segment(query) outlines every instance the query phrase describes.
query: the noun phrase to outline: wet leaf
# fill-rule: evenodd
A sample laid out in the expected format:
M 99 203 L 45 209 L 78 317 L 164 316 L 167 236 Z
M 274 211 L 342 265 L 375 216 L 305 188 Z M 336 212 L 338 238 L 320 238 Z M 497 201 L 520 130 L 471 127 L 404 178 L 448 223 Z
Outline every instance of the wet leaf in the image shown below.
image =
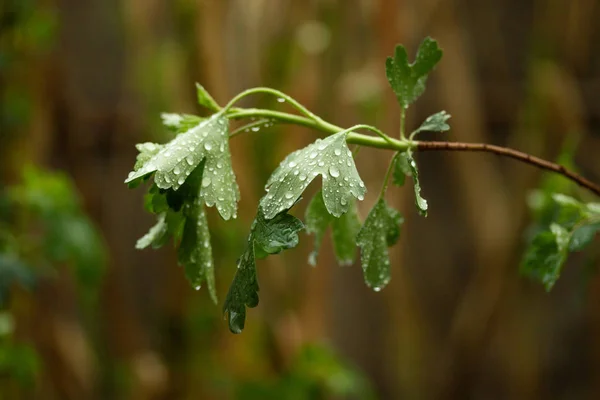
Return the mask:
M 346 144 L 346 130 L 323 139 L 319 139 L 314 143 L 287 156 L 271 176 L 266 186 L 268 193 L 261 199 L 260 206 L 268 220 L 277 214 L 290 208 L 300 197 L 306 188 L 318 175 L 322 176 L 324 203 L 329 213 L 338 217 L 347 211 L 353 198 L 363 200 L 366 189 L 358 173 L 351 153 Z
M 294 247 L 299 243 L 298 232 L 304 228 L 301 221 L 288 214 L 286 210 L 268 221 L 259 209 L 258 214 L 252 226 L 245 251 L 238 261 L 237 271 L 229 290 L 224 304 L 223 311 L 228 317 L 230 331 L 234 333 L 241 333 L 245 325 L 246 307 L 256 307 L 259 302 L 258 292 L 259 288 L 256 273 L 256 258 L 265 257 L 270 254 L 275 254 L 287 249 Z
M 205 161 L 204 172 L 200 189 L 200 196 L 208 207 L 215 205 L 221 216 L 226 220 L 236 215 L 239 196 L 239 191 L 231 164 L 228 137 L 228 121 L 222 114 L 216 114 L 188 131 L 179 135 L 170 142 L 165 145 L 139 168 L 131 173 L 125 182 L 129 183 L 147 175 L 154 173 L 154 181 L 159 189 L 172 189 L 176 191 L 182 186 L 188 177 L 204 159 Z
M 423 131 L 436 132 L 444 132 L 449 130 L 450 128 L 446 121 L 451 117 L 446 111 L 442 111 L 435 114 L 431 115 L 423 122 L 421 126 L 414 131 L 413 134 L 416 134 Z
M 172 131 L 178 133 L 182 133 L 187 131 L 193 128 L 206 119 L 204 118 L 193 115 L 188 114 L 166 113 L 161 113 L 161 118 L 163 125 Z
M 398 241 L 400 233 L 400 227 L 403 222 L 403 218 L 400 213 L 386 204 L 384 199 L 379 199 L 368 215 L 364 223 L 357 236 L 357 244 L 361 250 L 361 262 L 365 281 L 367 285 L 377 291 L 379 291 L 389 283 L 391 275 L 388 248 L 393 245 Z
M 337 260 L 342 265 L 349 265 L 354 262 L 356 250 L 356 238 L 361 225 L 357 214 L 355 201 L 352 201 L 348 211 L 337 218 L 333 216 L 328 212 L 322 197 L 322 192 L 318 191 L 307 207 L 305 216 L 307 233 L 314 234 L 315 238 L 314 243 L 314 249 L 309 256 L 309 263 L 314 266 L 316 261 L 322 240 L 327 229 L 331 224 L 332 230 L 332 236 L 334 249 Z
M 393 172 L 393 183 L 398 186 L 404 186 L 406 176 L 412 176 L 412 170 L 410 166 L 408 158 L 408 154 L 406 152 L 398 154 L 396 158 L 394 167 Z
M 401 107 L 406 108 L 418 98 L 424 91 L 427 77 L 442 57 L 442 52 L 439 48 L 437 42 L 428 37 L 420 44 L 415 60 L 411 65 L 408 61 L 408 56 L 405 48 L 401 45 L 396 46 L 394 57 L 388 57 L 386 61 L 386 75 Z
M 421 188 L 419 180 L 418 171 L 417 165 L 412 155 L 410 152 L 406 152 L 406 157 L 408 164 L 410 168 L 411 174 L 413 180 L 415 196 L 415 203 L 420 214 L 425 217 L 427 216 L 428 202 L 422 197 L 421 192 Z
M 570 238 L 569 232 L 563 227 L 557 224 L 552 224 L 549 230 L 538 233 L 533 239 L 526 253 L 521 266 L 521 272 L 541 282 L 545 287 L 549 292 L 559 277 L 562 267 L 566 260 Z

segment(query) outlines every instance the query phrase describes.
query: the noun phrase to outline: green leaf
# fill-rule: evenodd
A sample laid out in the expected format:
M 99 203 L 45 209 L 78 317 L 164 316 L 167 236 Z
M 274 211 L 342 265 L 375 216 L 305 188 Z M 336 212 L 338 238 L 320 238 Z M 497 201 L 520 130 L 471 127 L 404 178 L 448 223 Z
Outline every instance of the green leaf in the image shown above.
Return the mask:
M 215 304 L 218 303 L 215 283 L 214 266 L 210 236 L 204 205 L 198 200 L 195 204 L 189 205 L 185 212 L 186 218 L 181 241 L 178 251 L 178 259 L 180 264 L 184 266 L 187 279 L 195 290 L 199 290 L 203 282 L 206 281 L 211 299 Z
M 166 113 L 161 113 L 161 117 L 163 125 L 170 130 L 177 133 L 182 133 L 187 131 L 193 128 L 206 119 L 204 118 L 193 115 L 188 114 Z
M 397 155 L 393 171 L 393 183 L 398 186 L 404 186 L 406 176 L 412 176 L 412 170 L 410 166 L 408 158 L 408 154 L 405 152 Z
M 296 246 L 299 240 L 298 232 L 304 228 L 301 221 L 287 213 L 287 210 L 277 215 L 271 219 L 267 220 L 259 209 L 258 215 L 252 225 L 246 249 L 238 261 L 236 274 L 230 287 L 224 304 L 223 311 L 228 317 L 230 331 L 234 333 L 241 333 L 245 326 L 246 307 L 256 307 L 259 302 L 258 292 L 259 288 L 256 273 L 256 267 L 255 258 L 277 253 Z
M 146 163 L 162 149 L 162 145 L 149 142 L 145 142 L 147 143 L 142 143 L 136 144 L 136 149 L 140 152 L 136 158 L 136 162 L 134 166 L 134 171 L 136 171 L 143 167 Z
M 450 128 L 446 121 L 452 116 L 445 111 L 442 111 L 435 114 L 431 115 L 422 123 L 420 127 L 415 130 L 411 135 L 415 135 L 418 133 L 423 131 L 436 132 L 444 132 L 449 130 Z
M 358 173 L 351 153 L 346 144 L 346 135 L 348 131 L 343 131 L 319 140 L 306 147 L 292 153 L 285 158 L 269 179 L 266 186 L 268 193 L 261 199 L 260 206 L 268 220 L 277 214 L 290 208 L 300 197 L 306 188 L 318 175 L 322 175 L 324 203 L 329 213 L 338 217 L 347 211 L 353 197 L 363 200 L 366 189 Z
M 231 164 L 228 137 L 228 120 L 222 114 L 215 114 L 188 131 L 179 135 L 163 147 L 139 169 L 130 173 L 125 183 L 129 183 L 147 175 L 154 173 L 154 181 L 159 188 L 176 190 L 183 185 L 187 178 L 204 159 L 205 169 L 200 190 L 200 195 L 208 207 L 215 205 L 221 216 L 226 220 L 236 216 L 239 191 Z
M 521 272 L 531 277 L 540 281 L 545 287 L 549 292 L 559 277 L 562 267 L 565 263 L 569 247 L 570 235 L 568 231 L 563 227 L 557 224 L 552 224 L 549 230 L 542 231 L 534 237 L 526 253 L 521 266 Z
M 572 232 L 570 241 L 569 246 L 569 251 L 573 252 L 582 250 L 586 247 L 593 241 L 595 237 L 600 231 L 600 221 L 582 225 L 578 227 Z
M 197 98 L 198 104 L 206 108 L 211 111 L 216 112 L 220 111 L 221 108 L 204 87 L 198 83 L 196 83 L 197 94 Z
M 142 237 L 138 240 L 135 246 L 136 249 L 144 249 L 151 245 L 155 248 L 160 247 L 164 244 L 165 240 L 164 239 L 168 232 L 167 222 L 165 221 L 166 213 L 160 213 L 157 219 L 157 223 Z
M 407 160 L 411 171 L 411 174 L 413 179 L 415 196 L 415 203 L 420 214 L 425 217 L 427 216 L 428 204 L 426 200 L 421 196 L 421 188 L 419 180 L 418 171 L 417 165 L 412 155 L 410 152 L 406 152 L 407 156 Z
M 390 282 L 390 264 L 388 251 L 388 247 L 393 245 L 398 241 L 400 233 L 400 226 L 403 222 L 403 218 L 398 211 L 388 206 L 382 197 L 371 210 L 357 236 L 357 244 L 361 250 L 361 260 L 365 281 L 367 285 L 377 291 L 379 291 Z
M 406 49 L 401 45 L 396 46 L 393 58 L 388 57 L 386 61 L 386 75 L 401 107 L 406 108 L 416 100 L 424 91 L 428 74 L 440 60 L 442 56 L 442 52 L 439 48 L 437 42 L 428 37 L 420 44 L 414 63 L 409 64 Z
M 357 214 L 355 202 L 353 201 L 347 212 L 337 218 L 329 214 L 323 200 L 322 192 L 320 190 L 313 198 L 307 207 L 305 216 L 307 233 L 315 235 L 314 245 L 314 249 L 309 256 L 309 263 L 314 266 L 316 261 L 323 237 L 330 224 L 332 227 L 332 236 L 334 249 L 338 262 L 342 265 L 351 265 L 355 260 L 356 238 L 361 225 Z

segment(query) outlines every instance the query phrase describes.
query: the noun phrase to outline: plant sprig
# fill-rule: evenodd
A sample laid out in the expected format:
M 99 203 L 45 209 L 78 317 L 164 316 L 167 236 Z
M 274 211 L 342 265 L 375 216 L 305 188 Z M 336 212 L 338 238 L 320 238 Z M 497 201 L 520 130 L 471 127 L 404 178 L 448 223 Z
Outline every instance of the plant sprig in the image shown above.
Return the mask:
M 238 263 L 238 269 L 224 305 L 231 332 L 240 333 L 245 325 L 246 307 L 257 306 L 259 289 L 255 260 L 295 247 L 298 242 L 298 232 L 304 228 L 302 222 L 288 213 L 299 201 L 310 182 L 320 175 L 324 187 L 311 201 L 306 213 L 306 229 L 315 235 L 315 250 L 309 259 L 315 263 L 321 240 L 327 228 L 331 225 L 337 259 L 344 265 L 353 262 L 356 247 L 360 248 L 361 262 L 366 284 L 379 292 L 391 279 L 388 248 L 398 241 L 403 217 L 385 202 L 390 177 L 396 185 L 403 185 L 407 175 L 413 179 L 416 207 L 421 215 L 427 216 L 428 202 L 423 198 L 414 153 L 422 151 L 482 151 L 509 157 L 560 174 L 600 196 L 600 187 L 560 165 L 514 150 L 492 145 L 449 142 L 416 141 L 415 137 L 423 131 L 444 132 L 450 129 L 447 123 L 450 115 L 444 111 L 431 115 L 406 138 L 405 121 L 407 109 L 424 91 L 428 76 L 442 57 L 442 52 L 435 40 L 427 37 L 420 45 L 414 62 L 409 64 L 406 49 L 400 45 L 386 62 L 386 75 L 399 103 L 400 134 L 397 140 L 375 127 L 362 124 L 345 129 L 322 119 L 290 96 L 275 89 L 262 87 L 245 90 L 221 107 L 201 85 L 197 85 L 199 104 L 214 113 L 208 118 L 176 114 L 163 114 L 163 124 L 179 135 L 165 145 L 147 143 L 138 145 L 139 154 L 134 169 L 126 181 L 132 188 L 153 178 L 146 200 L 146 209 L 157 215 L 158 223 L 138 242 L 139 247 L 164 245 L 171 236 L 179 246 L 178 256 L 192 285 L 196 288 L 206 280 L 212 298 L 216 301 L 210 238 L 204 208 L 216 206 L 223 219 L 236 218 L 239 193 L 230 158 L 228 140 L 246 132 L 256 132 L 273 124 L 289 124 L 307 127 L 326 135 L 309 145 L 288 155 L 280 164 L 266 184 L 266 193 L 260 201 L 255 221 L 251 228 L 246 249 Z M 524 263 L 523 272 L 538 278 L 549 288 L 554 284 L 568 251 L 580 251 L 600 230 L 597 204 L 576 203 L 582 217 L 571 226 L 555 220 L 533 243 Z M 363 224 L 359 221 L 355 202 L 364 200 L 366 188 L 358 172 L 348 144 L 394 151 L 377 200 Z M 278 110 L 236 107 L 242 99 L 258 94 L 276 97 L 278 105 L 290 105 L 298 114 Z M 230 133 L 230 120 L 247 121 Z M 568 207 L 572 203 L 562 202 L 561 207 Z

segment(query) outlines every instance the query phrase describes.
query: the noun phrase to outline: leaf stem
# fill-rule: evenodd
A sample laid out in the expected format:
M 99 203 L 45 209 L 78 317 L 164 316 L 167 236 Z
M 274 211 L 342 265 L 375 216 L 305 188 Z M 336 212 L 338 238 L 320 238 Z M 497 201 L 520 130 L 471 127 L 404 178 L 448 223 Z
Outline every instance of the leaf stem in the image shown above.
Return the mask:
M 354 132 L 349 132 L 346 139 L 348 144 L 354 144 L 366 147 L 386 149 L 398 152 L 404 152 L 408 150 L 419 151 L 451 151 L 474 152 L 486 152 L 515 159 L 538 168 L 560 174 L 600 197 L 600 186 L 558 164 L 512 149 L 489 144 L 452 142 L 418 141 L 391 138 L 375 137 Z M 278 122 L 303 126 L 328 134 L 335 134 L 345 129 L 320 119 L 316 120 L 305 117 L 283 112 L 261 109 L 230 108 L 227 113 L 227 117 L 231 119 L 238 119 L 254 117 L 261 117 Z M 372 128 L 364 128 L 375 132 Z
M 406 110 L 407 109 L 402 106 L 401 105 L 400 118 L 400 138 L 401 140 L 405 140 L 405 126 Z
M 313 113 L 293 98 L 290 96 L 278 90 L 266 87 L 257 87 L 255 88 L 248 89 L 240 93 L 230 100 L 230 101 L 222 110 L 222 112 L 227 113 L 233 106 L 237 102 L 243 98 L 253 94 L 264 93 L 276 96 L 279 102 L 286 102 L 288 103 L 302 114 L 307 117 L 315 121 L 315 122 L 323 120 Z M 284 101 L 279 100 L 280 99 Z
M 399 153 L 395 153 L 391 160 L 389 164 L 383 181 L 381 190 L 379 195 L 379 199 L 383 198 L 387 190 L 391 173 L 392 170 L 395 164 L 396 159 Z

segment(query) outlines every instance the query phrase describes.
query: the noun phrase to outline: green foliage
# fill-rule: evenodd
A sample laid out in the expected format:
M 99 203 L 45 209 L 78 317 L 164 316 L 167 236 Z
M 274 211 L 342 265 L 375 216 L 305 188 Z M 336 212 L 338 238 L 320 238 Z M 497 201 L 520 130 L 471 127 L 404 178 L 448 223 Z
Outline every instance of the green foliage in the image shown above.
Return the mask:
M 435 40 L 428 37 L 420 44 L 414 63 L 409 63 L 407 52 L 404 46 L 398 44 L 395 49 L 394 57 L 388 57 L 386 61 L 386 76 L 396 96 L 401 107 L 406 109 L 411 104 L 424 92 L 427 78 L 429 74 L 440 60 L 442 56 L 442 52 Z
M 139 153 L 133 169 L 125 182 L 134 187 L 153 178 L 144 202 L 145 208 L 157 216 L 157 223 L 136 244 L 137 248 L 160 247 L 172 239 L 178 246 L 178 259 L 193 287 L 197 289 L 206 281 L 211 296 L 216 303 L 213 260 L 205 207 L 215 206 L 225 221 L 236 216 L 239 192 L 231 162 L 228 139 L 251 129 L 255 131 L 260 124 L 288 123 L 306 126 L 325 132 L 328 136 L 288 155 L 271 175 L 265 186 L 267 193 L 261 200 L 242 255 L 237 261 L 237 269 L 223 306 L 231 332 L 239 333 L 244 329 L 247 307 L 257 307 L 259 300 L 256 260 L 295 247 L 298 242 L 298 232 L 305 227 L 300 220 L 288 213 L 301 197 L 311 182 L 321 175 L 322 188 L 309 203 L 305 215 L 307 233 L 314 234 L 314 248 L 309 257 L 309 263 L 315 265 L 323 238 L 330 225 L 336 258 L 343 265 L 353 263 L 358 245 L 366 284 L 378 292 L 390 281 L 390 264 L 388 248 L 398 241 L 403 220 L 399 212 L 386 204 L 384 197 L 391 173 L 394 185 L 403 186 L 408 175 L 412 178 L 417 211 L 427 217 L 428 203 L 422 196 L 418 168 L 412 153 L 420 144 L 412 139 L 421 132 L 444 132 L 449 130 L 449 113 L 441 111 L 430 116 L 406 139 L 405 134 L 405 111 L 424 91 L 428 76 L 443 55 L 435 40 L 427 38 L 420 44 L 414 63 L 409 63 L 406 49 L 400 45 L 386 62 L 386 75 L 402 109 L 400 115 L 400 139 L 393 139 L 376 128 L 364 125 L 343 129 L 324 121 L 287 95 L 270 88 L 256 88 L 243 91 L 221 108 L 201 85 L 196 86 L 199 105 L 214 113 L 207 118 L 184 114 L 162 113 L 163 125 L 177 135 L 167 144 L 143 143 L 137 146 Z M 581 250 L 590 244 L 600 229 L 600 205 L 593 203 L 584 204 L 570 197 L 544 193 L 534 198 L 539 224 L 522 264 L 522 272 L 541 280 L 549 290 L 558 277 L 569 252 Z M 361 227 L 355 200 L 363 200 L 367 189 L 358 173 L 349 144 L 394 150 L 395 155 L 388 169 L 380 194 Z M 273 95 L 293 106 L 301 116 L 273 110 L 235 108 L 234 104 L 242 98 L 257 93 Z M 229 133 L 229 121 L 247 118 L 253 121 Z M 378 134 L 378 138 L 356 133 L 359 128 Z
M 557 280 L 570 252 L 576 252 L 584 250 L 593 240 L 600 230 L 600 211 L 597 203 L 583 203 L 569 196 L 562 194 L 547 194 L 539 192 L 535 195 L 539 198 L 532 204 L 541 222 L 532 238 L 521 265 L 521 272 L 541 282 L 548 291 L 553 287 Z
M 178 135 L 170 142 L 161 148 L 137 169 L 132 171 L 125 182 L 130 183 L 140 179 L 150 174 L 154 174 L 154 182 L 161 189 L 179 189 L 194 170 L 205 160 L 205 171 L 202 177 L 199 195 L 208 207 L 215 205 L 222 217 L 226 220 L 237 214 L 237 202 L 239 198 L 239 191 L 231 165 L 228 136 L 228 119 L 221 114 L 216 114 L 183 133 Z M 149 157 L 144 154 L 143 159 Z
M 252 399 L 274 399 L 291 400 L 333 398 L 350 398 L 371 399 L 376 398 L 364 375 L 342 359 L 330 349 L 322 345 L 310 344 L 302 347 L 292 361 L 290 365 L 279 379 L 274 381 L 266 380 L 244 382 L 237 387 L 235 398 Z
M 346 135 L 349 131 L 343 131 L 316 141 L 310 145 L 287 156 L 271 176 L 268 181 L 266 186 L 268 194 L 261 199 L 260 206 L 266 218 L 272 218 L 282 211 L 290 208 L 300 197 L 306 188 L 319 174 L 322 178 L 324 202 L 328 212 L 337 218 L 347 211 L 353 198 L 363 200 L 366 189 L 357 171 L 352 154 L 346 145 Z
M 314 243 L 314 249 L 309 256 L 309 263 L 314 266 L 317 258 L 321 243 L 327 229 L 331 224 L 333 244 L 336 257 L 338 261 L 341 265 L 350 265 L 354 262 L 356 250 L 356 237 L 361 226 L 354 201 L 352 201 L 347 212 L 339 217 L 336 217 L 329 213 L 323 200 L 323 195 L 320 190 L 315 195 L 307 207 L 305 215 L 306 229 L 307 233 L 314 234 L 315 238 Z
M 197 98 L 198 104 L 204 107 L 213 112 L 218 112 L 221 108 L 213 98 L 200 83 L 196 83 L 197 94 Z
M 400 227 L 403 222 L 403 218 L 398 211 L 388 206 L 383 198 L 380 198 L 368 215 L 363 226 L 360 230 L 357 237 L 357 244 L 361 250 L 361 262 L 364 274 L 366 284 L 378 292 L 389 283 L 391 277 L 388 247 L 393 245 L 398 241 L 400 234 Z
M 271 219 L 266 219 L 260 209 L 253 223 L 245 251 L 238 261 L 237 271 L 224 303 L 223 312 L 228 315 L 229 327 L 232 333 L 241 333 L 245 325 L 246 307 L 256 307 L 259 301 L 258 292 L 259 288 L 256 275 L 256 258 L 263 258 L 271 254 L 276 254 L 284 250 L 295 247 L 299 242 L 298 232 L 305 227 L 300 220 L 288 214 L 286 209 Z
M 393 167 L 393 183 L 399 186 L 403 186 L 405 181 L 405 176 L 411 176 L 414 184 L 415 202 L 417 209 L 422 216 L 427 216 L 428 204 L 421 194 L 421 188 L 418 175 L 418 170 L 417 165 L 410 151 L 400 154 L 396 158 L 395 164 Z
M 429 116 L 421 125 L 421 126 L 414 131 L 411 136 L 413 136 L 423 131 L 436 132 L 443 132 L 448 131 L 451 127 L 447 124 L 447 120 L 452 116 L 445 111 L 441 111 L 437 113 Z
M 17 244 L 9 251 L 3 254 L 5 265 L 12 265 L 11 271 L 23 270 L 24 265 L 65 264 L 73 268 L 80 283 L 89 289 L 98 287 L 103 272 L 106 260 L 104 247 L 99 234 L 89 219 L 83 212 L 75 189 L 69 179 L 61 173 L 48 173 L 29 166 L 24 171 L 21 184 L 8 188 L 7 197 L 13 213 L 21 216 L 21 220 L 27 223 L 17 228 L 25 233 L 19 238 L 12 242 Z M 33 233 L 41 228 L 42 235 Z M 25 273 L 15 275 L 23 277 Z

